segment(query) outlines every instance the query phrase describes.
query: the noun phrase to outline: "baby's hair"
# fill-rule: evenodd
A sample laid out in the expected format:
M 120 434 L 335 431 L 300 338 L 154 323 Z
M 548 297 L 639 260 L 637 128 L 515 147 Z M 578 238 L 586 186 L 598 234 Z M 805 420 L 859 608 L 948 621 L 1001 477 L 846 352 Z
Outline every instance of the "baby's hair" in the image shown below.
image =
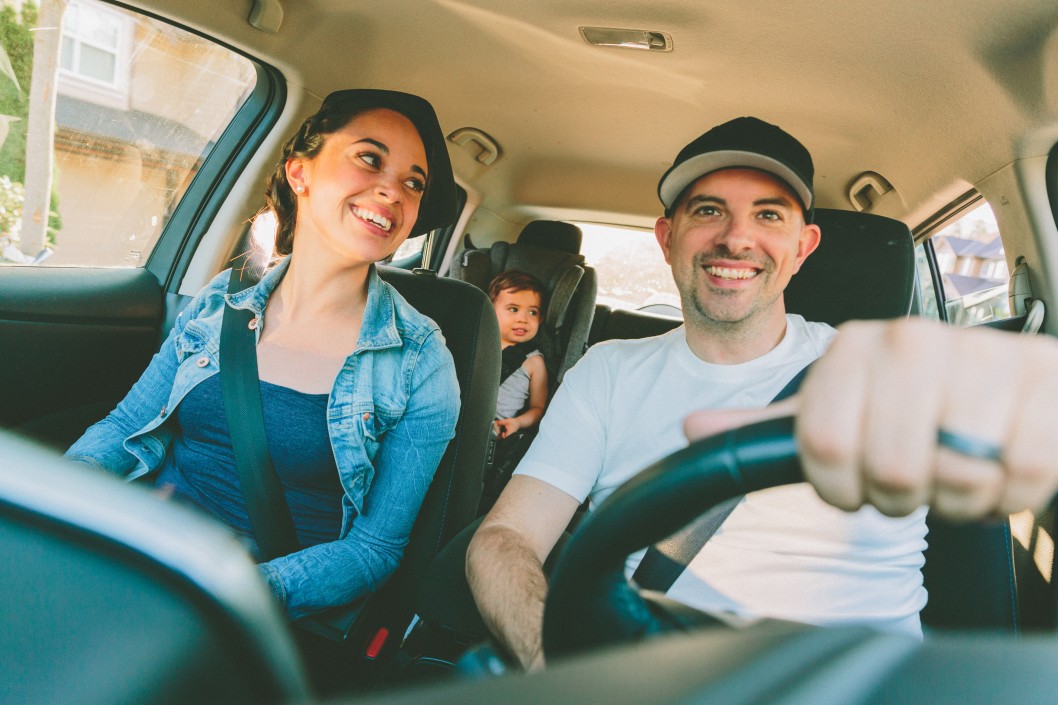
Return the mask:
M 501 291 L 517 292 L 526 290 L 536 292 L 543 301 L 544 295 L 544 285 L 537 277 L 524 271 L 516 270 L 508 270 L 495 276 L 488 285 L 487 293 L 490 300 L 495 301 Z

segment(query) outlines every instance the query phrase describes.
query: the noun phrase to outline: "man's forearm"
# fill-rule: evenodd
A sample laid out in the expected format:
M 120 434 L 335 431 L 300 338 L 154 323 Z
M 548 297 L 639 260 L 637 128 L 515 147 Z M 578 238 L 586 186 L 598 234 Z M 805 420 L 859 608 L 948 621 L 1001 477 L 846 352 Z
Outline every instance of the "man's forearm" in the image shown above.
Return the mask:
M 485 524 L 477 533 L 470 544 L 467 555 L 467 577 L 480 613 L 492 632 L 519 660 L 526 669 L 535 669 L 543 666 L 542 640 L 542 624 L 547 585 L 540 561 L 522 537 L 514 530 L 504 526 Z

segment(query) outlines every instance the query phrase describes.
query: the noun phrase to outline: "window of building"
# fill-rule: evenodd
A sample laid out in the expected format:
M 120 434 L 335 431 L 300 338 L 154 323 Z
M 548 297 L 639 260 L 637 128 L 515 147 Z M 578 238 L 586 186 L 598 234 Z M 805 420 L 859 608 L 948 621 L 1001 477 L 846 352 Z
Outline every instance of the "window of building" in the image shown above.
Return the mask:
M 63 19 L 62 32 L 61 68 L 82 77 L 112 85 L 117 83 L 119 63 L 123 63 L 120 54 L 125 25 L 125 18 L 99 5 L 75 1 L 69 4 Z

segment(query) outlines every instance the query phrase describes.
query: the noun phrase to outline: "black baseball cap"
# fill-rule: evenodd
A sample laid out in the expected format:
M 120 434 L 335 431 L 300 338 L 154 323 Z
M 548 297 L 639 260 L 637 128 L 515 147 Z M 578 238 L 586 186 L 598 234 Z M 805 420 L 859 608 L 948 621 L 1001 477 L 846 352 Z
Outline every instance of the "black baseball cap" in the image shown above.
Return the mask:
M 754 117 L 740 117 L 714 127 L 684 147 L 659 182 L 658 194 L 667 211 L 672 208 L 686 188 L 706 174 L 729 168 L 750 168 L 770 173 L 786 183 L 800 200 L 804 210 L 806 222 L 810 222 L 814 203 L 813 179 L 814 167 L 810 153 L 798 140 L 778 127 Z
M 333 112 L 344 114 L 356 113 L 374 109 L 390 109 L 403 115 L 411 121 L 423 142 L 427 160 L 427 173 L 426 188 L 420 205 L 417 219 L 410 233 L 409 239 L 455 223 L 457 213 L 457 191 L 444 135 L 432 105 L 425 98 L 395 90 L 366 89 L 349 89 L 332 92 L 325 98 L 318 114 Z

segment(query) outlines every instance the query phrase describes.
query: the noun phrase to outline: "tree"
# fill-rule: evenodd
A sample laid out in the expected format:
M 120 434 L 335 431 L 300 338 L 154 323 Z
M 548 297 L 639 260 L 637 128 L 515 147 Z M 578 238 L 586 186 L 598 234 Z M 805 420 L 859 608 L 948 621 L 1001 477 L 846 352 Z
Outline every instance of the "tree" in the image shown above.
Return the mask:
M 68 0 L 43 0 L 34 41 L 33 60 L 34 71 L 31 79 L 29 115 L 26 142 L 26 157 L 25 198 L 22 223 L 21 251 L 28 256 L 34 256 L 45 248 L 51 204 L 53 165 L 54 123 L 57 75 L 61 45 L 62 20 Z
M 0 149 L 0 175 L 8 177 L 11 181 L 21 183 L 25 176 L 25 143 L 29 103 L 26 93 L 31 81 L 34 37 L 31 29 L 36 26 L 38 14 L 37 6 L 27 2 L 19 15 L 11 5 L 0 8 L 0 44 L 5 54 L 6 62 L 11 68 L 10 76 L 5 73 L 6 79 L 0 78 L 0 115 L 12 117 L 7 135 Z
M 7 4 L 0 7 L 0 262 L 5 259 L 4 252 L 16 261 L 32 261 L 32 257 L 24 258 L 15 245 L 20 239 L 23 207 L 23 186 L 26 168 L 26 140 L 29 121 L 29 100 L 27 92 L 31 85 L 33 72 L 34 32 L 39 16 L 38 6 L 28 1 L 18 10 Z M 54 248 L 56 234 L 60 227 L 57 191 L 51 187 L 48 225 L 44 247 Z

